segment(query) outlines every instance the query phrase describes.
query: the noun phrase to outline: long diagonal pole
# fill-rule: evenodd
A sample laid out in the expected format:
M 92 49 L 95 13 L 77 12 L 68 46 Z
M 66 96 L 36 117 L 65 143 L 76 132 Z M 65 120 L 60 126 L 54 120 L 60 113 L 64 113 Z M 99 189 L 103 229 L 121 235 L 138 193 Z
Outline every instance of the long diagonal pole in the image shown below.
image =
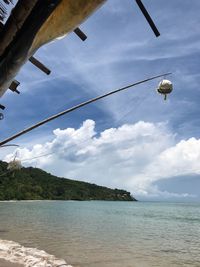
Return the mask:
M 147 82 L 151 80 L 159 78 L 165 76 L 172 74 L 170 73 L 167 73 L 152 77 L 129 85 L 109 92 L 100 96 L 93 98 L 87 101 L 81 103 L 77 105 L 58 113 L 31 126 L 27 128 L 0 142 L 0 147 L 22 135 L 29 132 L 38 127 L 55 119 L 73 111 L 89 104 L 93 102 L 95 102 L 101 99 L 117 93 L 121 91 L 126 90 L 137 85 Z
M 160 36 L 160 33 L 157 28 L 154 22 L 149 14 L 147 10 L 143 4 L 141 0 L 135 0 L 139 7 L 141 11 L 145 17 L 151 28 L 156 36 L 156 37 Z

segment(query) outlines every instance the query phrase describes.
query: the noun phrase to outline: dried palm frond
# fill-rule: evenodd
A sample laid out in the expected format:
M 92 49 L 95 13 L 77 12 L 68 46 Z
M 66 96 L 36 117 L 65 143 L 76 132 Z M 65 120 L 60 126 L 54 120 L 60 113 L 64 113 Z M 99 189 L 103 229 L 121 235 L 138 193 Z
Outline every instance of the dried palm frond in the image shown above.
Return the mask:
M 9 5 L 10 3 L 13 4 L 13 1 L 11 0 L 0 0 L 0 22 L 2 22 L 6 19 L 7 13 L 8 15 L 7 9 L 5 5 L 5 4 Z

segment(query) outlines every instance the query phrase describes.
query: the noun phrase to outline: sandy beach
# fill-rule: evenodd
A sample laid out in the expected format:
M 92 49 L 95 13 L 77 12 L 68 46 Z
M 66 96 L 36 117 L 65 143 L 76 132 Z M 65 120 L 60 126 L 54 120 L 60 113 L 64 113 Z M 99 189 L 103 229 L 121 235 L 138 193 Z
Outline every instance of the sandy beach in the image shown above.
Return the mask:
M 2 259 L 0 259 L 0 267 L 22 267 L 24 266 L 19 264 L 13 263 L 11 263 Z

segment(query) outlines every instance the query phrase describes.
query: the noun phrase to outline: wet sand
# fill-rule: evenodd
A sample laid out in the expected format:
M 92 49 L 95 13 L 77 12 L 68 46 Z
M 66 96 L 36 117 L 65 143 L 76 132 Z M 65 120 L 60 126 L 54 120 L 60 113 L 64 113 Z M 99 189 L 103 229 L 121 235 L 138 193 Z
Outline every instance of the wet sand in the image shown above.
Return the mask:
M 12 263 L 8 261 L 6 261 L 2 259 L 0 259 L 0 267 L 22 267 L 24 266 L 16 263 Z

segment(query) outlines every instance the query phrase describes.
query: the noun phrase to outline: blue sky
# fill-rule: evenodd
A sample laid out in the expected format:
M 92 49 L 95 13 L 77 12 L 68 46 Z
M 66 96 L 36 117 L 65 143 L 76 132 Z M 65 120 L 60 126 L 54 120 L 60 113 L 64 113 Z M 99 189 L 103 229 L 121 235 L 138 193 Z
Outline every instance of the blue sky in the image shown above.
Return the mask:
M 35 56 L 52 70 L 51 76 L 46 76 L 28 62 L 22 69 L 17 77 L 21 83 L 20 87 L 21 95 L 17 95 L 10 92 L 6 93 L 1 101 L 7 108 L 4 114 L 5 118 L 1 123 L 0 139 L 2 139 L 46 117 L 73 105 L 108 91 L 142 79 L 167 72 L 174 73 L 169 77 L 174 85 L 174 91 L 166 102 L 154 91 L 160 80 L 155 80 L 139 86 L 133 90 L 128 91 L 98 102 L 52 122 L 16 140 L 21 147 L 18 152 L 21 158 L 28 158 L 47 153 L 54 153 L 53 156 L 25 162 L 24 166 L 35 165 L 60 176 L 92 182 L 113 187 L 125 188 L 141 199 L 162 199 L 195 200 L 200 199 L 199 179 L 200 167 L 199 99 L 200 95 L 200 69 L 199 65 L 200 47 L 199 29 L 200 21 L 199 13 L 200 7 L 200 0 L 169 0 L 142 0 L 152 16 L 161 34 L 159 38 L 155 37 L 134 1 L 128 0 L 108 0 L 101 8 L 83 23 L 80 27 L 89 38 L 83 43 L 75 34 L 71 33 L 61 40 L 57 40 L 39 49 Z M 8 149 L 1 152 L 3 158 L 12 151 Z M 191 188 L 187 190 L 186 181 L 192 181 Z M 74 139 L 74 134 L 79 136 Z M 11 159 L 9 154 L 6 159 Z

